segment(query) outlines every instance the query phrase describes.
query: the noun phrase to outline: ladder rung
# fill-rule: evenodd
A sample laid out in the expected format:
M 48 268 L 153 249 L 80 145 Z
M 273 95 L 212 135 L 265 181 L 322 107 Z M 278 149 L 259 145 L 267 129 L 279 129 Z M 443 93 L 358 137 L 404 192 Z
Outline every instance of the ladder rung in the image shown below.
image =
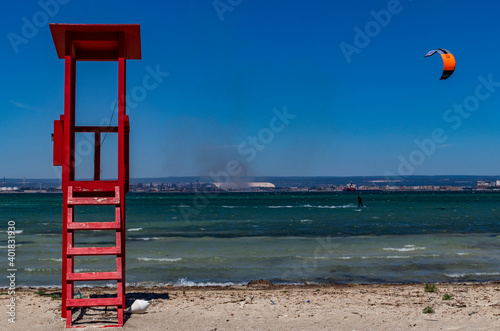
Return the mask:
M 72 247 L 68 247 L 67 250 L 67 255 L 78 256 L 101 255 L 117 255 L 121 254 L 121 250 L 120 247 L 77 247 L 79 248 Z
M 121 229 L 121 224 L 118 222 L 72 222 L 68 224 L 67 229 L 70 230 L 114 230 Z
M 83 307 L 104 306 L 122 306 L 123 304 L 121 299 L 119 298 L 91 298 L 89 299 L 67 299 L 66 302 L 66 306 L 69 307 Z
M 67 276 L 67 280 L 73 281 L 100 280 L 119 280 L 123 277 L 122 276 L 120 272 L 92 272 L 88 273 L 68 273 Z
M 68 197 L 68 205 L 119 205 L 120 203 L 120 199 L 115 197 L 84 197 L 78 198 L 72 197 Z

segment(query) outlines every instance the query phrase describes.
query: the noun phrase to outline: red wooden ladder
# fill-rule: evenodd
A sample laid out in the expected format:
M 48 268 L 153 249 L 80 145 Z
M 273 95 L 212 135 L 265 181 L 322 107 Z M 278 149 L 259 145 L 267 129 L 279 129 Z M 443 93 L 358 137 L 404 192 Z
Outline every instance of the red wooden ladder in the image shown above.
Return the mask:
M 119 182 L 107 181 L 98 181 L 80 182 L 72 181 L 68 187 L 67 196 L 66 230 L 64 234 L 67 243 L 66 254 L 66 302 L 62 304 L 66 306 L 66 327 L 72 327 L 72 314 L 73 308 L 112 306 L 117 306 L 118 322 L 115 326 L 123 326 L 123 311 L 125 307 L 125 279 L 124 275 L 125 265 L 125 237 L 124 220 L 122 216 L 122 210 L 124 203 L 121 198 Z M 117 293 L 115 298 L 98 298 L 74 299 L 74 281 L 81 281 L 90 282 L 108 280 L 117 281 Z M 110 205 L 115 206 L 115 222 L 75 222 L 75 207 L 84 205 Z M 110 255 L 116 256 L 116 271 L 108 272 L 96 272 L 76 273 L 74 259 L 78 256 L 108 256 Z M 114 247 L 75 247 L 75 231 L 92 231 L 94 230 L 114 230 L 116 233 Z

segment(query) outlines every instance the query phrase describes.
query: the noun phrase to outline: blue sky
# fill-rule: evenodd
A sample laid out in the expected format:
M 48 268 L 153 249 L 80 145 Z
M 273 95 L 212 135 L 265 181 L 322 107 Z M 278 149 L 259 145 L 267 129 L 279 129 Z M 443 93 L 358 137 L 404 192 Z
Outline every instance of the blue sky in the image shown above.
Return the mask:
M 0 139 L 0 177 L 58 178 L 59 172 L 52 164 L 52 144 L 50 138 L 53 122 L 63 111 L 64 65 L 57 57 L 47 22 L 60 23 L 141 23 L 142 60 L 129 61 L 127 67 L 127 85 L 131 126 L 131 177 L 157 177 L 219 174 L 232 167 L 249 176 L 304 176 L 500 174 L 500 82 L 499 5 L 495 1 L 471 2 L 443 1 L 263 1 L 259 0 L 113 1 L 45 0 L 4 4 L 0 58 L 2 65 Z M 78 63 L 77 80 L 77 124 L 108 125 L 117 93 L 117 63 Z M 82 135 L 77 138 L 77 177 L 90 177 L 92 157 L 90 138 Z M 439 47 L 451 50 L 457 61 L 457 70 L 448 80 L 440 80 L 442 61 L 438 54 L 425 59 L 426 52 Z M 103 177 L 115 177 L 116 138 L 109 134 L 104 145 L 105 163 L 102 170 Z M 144 78 L 157 72 L 157 81 L 148 80 L 154 88 L 144 89 Z

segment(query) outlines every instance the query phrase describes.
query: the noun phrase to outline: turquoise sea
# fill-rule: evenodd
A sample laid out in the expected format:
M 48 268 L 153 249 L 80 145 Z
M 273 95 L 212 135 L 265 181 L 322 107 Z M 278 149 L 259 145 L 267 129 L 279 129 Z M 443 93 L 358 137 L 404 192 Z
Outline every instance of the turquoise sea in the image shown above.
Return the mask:
M 358 209 L 357 192 L 349 193 L 264 193 L 174 194 L 127 194 L 127 283 L 144 285 L 163 284 L 191 285 L 245 284 L 249 281 L 262 278 L 278 283 L 380 283 L 482 281 L 500 280 L 500 193 L 449 192 L 421 193 L 362 192 L 364 207 Z M 7 229 L 9 221 L 14 221 L 16 229 L 17 286 L 61 286 L 61 248 L 62 194 L 0 194 L 0 267 L 8 273 Z M 88 207 L 81 206 L 76 209 L 76 221 L 111 221 L 114 216 L 112 206 Z M 109 246 L 114 239 L 110 231 L 85 232 L 75 238 L 78 246 Z M 75 262 L 76 271 L 112 271 L 114 258 L 82 258 Z M 1 277 L 0 286 L 7 286 L 7 277 Z

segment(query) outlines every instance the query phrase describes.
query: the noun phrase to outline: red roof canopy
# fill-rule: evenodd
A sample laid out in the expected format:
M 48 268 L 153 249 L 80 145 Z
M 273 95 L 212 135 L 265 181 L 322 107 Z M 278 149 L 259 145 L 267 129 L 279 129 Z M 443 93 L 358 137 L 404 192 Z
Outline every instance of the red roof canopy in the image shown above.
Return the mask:
M 72 32 L 72 53 L 76 60 L 99 61 L 114 61 L 118 60 L 119 42 L 119 32 L 124 32 L 125 56 L 126 59 L 141 59 L 141 51 L 140 28 L 140 24 L 62 24 L 50 23 L 49 25 L 58 56 L 61 60 L 65 57 L 66 43 L 66 32 Z

